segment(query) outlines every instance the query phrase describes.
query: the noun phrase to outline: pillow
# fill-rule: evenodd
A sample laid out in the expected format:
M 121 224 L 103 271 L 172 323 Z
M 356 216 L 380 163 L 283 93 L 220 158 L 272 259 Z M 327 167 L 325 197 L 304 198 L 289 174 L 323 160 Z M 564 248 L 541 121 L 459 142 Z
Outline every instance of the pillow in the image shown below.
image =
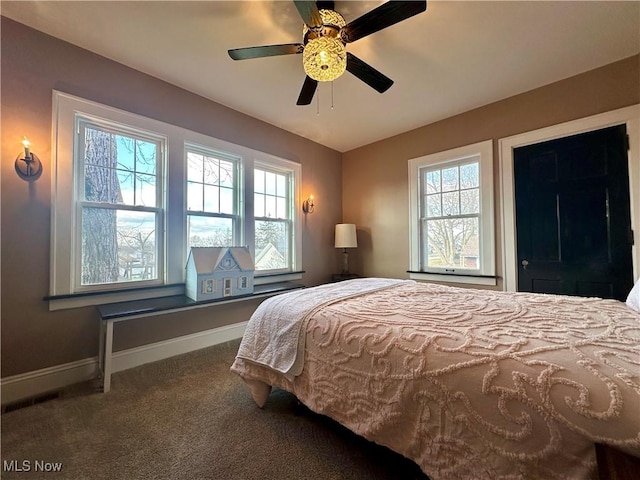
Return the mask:
M 640 312 L 640 280 L 639 278 L 630 292 L 626 300 L 626 304 L 631 308 L 639 312 Z

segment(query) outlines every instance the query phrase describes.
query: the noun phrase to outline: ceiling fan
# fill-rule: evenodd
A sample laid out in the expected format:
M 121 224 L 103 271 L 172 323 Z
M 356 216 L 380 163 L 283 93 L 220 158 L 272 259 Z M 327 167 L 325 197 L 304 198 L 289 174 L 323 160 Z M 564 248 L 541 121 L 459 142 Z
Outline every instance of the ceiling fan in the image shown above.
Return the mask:
M 303 43 L 282 44 L 231 49 L 227 52 L 233 60 L 238 60 L 292 54 L 302 54 L 306 76 L 296 105 L 309 105 L 315 93 L 319 81 L 332 81 L 340 76 L 346 70 L 382 94 L 391 87 L 393 81 L 345 49 L 346 44 L 350 43 L 407 19 L 426 10 L 427 1 L 389 1 L 372 10 L 347 24 L 342 16 L 334 10 L 334 1 L 293 0 L 295 5 L 304 23 L 303 30 Z

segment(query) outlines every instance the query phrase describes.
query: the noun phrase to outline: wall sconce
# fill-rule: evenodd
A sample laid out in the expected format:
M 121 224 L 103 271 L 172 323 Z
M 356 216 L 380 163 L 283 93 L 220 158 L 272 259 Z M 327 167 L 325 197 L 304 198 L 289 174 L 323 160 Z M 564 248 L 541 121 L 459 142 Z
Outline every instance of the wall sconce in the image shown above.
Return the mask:
M 24 149 L 24 154 L 19 154 L 15 161 L 15 169 L 19 177 L 25 180 L 29 181 L 37 179 L 42 174 L 42 165 L 38 157 L 30 151 L 30 143 L 25 136 L 22 142 Z
M 310 195 L 307 199 L 303 201 L 302 205 L 302 209 L 305 214 L 310 214 L 314 212 L 315 206 L 314 199 L 313 195 Z

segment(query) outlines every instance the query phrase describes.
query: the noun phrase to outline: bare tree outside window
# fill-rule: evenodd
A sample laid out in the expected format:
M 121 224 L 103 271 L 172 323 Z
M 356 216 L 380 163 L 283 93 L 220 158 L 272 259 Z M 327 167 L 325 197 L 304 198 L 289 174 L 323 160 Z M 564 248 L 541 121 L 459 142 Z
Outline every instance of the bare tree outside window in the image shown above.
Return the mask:
M 82 203 L 82 242 L 81 281 L 83 285 L 102 284 L 155 279 L 159 277 L 156 268 L 157 246 L 156 228 L 157 220 L 157 144 L 83 124 L 84 142 L 84 199 Z
M 423 262 L 427 267 L 448 268 L 479 269 L 479 217 L 480 207 L 479 184 L 479 162 L 454 165 L 438 169 L 425 169 L 422 174 L 423 210 L 422 220 L 423 238 L 422 250 Z

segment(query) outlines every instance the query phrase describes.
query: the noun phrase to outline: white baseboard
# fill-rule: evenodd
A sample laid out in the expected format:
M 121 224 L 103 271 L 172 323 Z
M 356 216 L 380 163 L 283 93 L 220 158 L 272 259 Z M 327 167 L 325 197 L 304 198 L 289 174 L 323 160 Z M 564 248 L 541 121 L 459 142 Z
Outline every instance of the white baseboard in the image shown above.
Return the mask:
M 90 380 L 98 376 L 98 357 L 93 357 L 61 365 L 55 366 L 0 379 L 1 405 L 9 404 L 23 399 L 30 398 L 75 384 Z M 204 348 L 236 339 L 241 338 L 248 322 L 239 323 L 175 338 L 114 353 L 113 358 L 113 373 Z
M 3 378 L 0 383 L 1 399 L 2 405 L 9 404 L 24 399 L 33 397 L 94 378 L 98 375 L 98 363 L 96 357 L 46 368 L 9 377 Z
M 153 362 L 179 355 L 236 339 L 241 338 L 248 322 L 243 322 L 175 338 L 114 353 L 112 367 L 114 373 L 136 367 L 144 364 Z

